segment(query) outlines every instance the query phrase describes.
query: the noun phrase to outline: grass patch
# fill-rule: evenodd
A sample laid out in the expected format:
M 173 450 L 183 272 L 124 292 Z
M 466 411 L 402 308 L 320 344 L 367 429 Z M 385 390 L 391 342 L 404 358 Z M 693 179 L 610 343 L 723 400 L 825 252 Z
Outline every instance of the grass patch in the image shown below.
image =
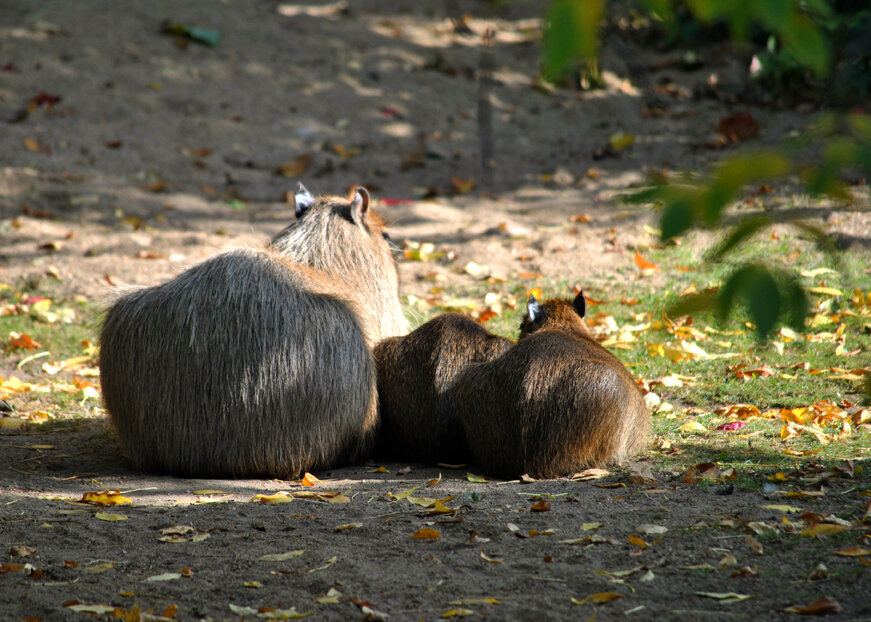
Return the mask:
M 861 386 L 871 360 L 871 278 L 867 252 L 824 253 L 798 235 L 783 234 L 777 240 L 759 240 L 742 245 L 725 262 L 708 262 L 689 244 L 644 248 L 644 258 L 658 265 L 657 271 L 642 275 L 639 269 L 628 269 L 602 286 L 585 288 L 588 297 L 587 320 L 600 340 L 661 398 L 664 405 L 653 415 L 652 459 L 660 469 L 683 469 L 695 463 L 713 461 L 725 468 L 771 472 L 791 468 L 798 459 L 826 462 L 871 458 L 869 423 L 850 418 L 870 399 Z M 776 332 L 768 342 L 759 342 L 745 309 L 739 305 L 725 321 L 710 314 L 679 318 L 669 317 L 669 309 L 687 293 L 719 286 L 737 265 L 761 259 L 773 268 L 787 268 L 798 274 L 810 300 L 811 314 L 804 333 Z M 412 299 L 414 327 L 446 310 L 479 314 L 488 293 L 498 293 L 502 302 L 500 312 L 484 323 L 490 331 L 515 340 L 530 288 L 540 287 L 545 298 L 572 296 L 572 282 L 584 283 L 583 276 L 570 275 L 565 279 L 495 283 L 482 281 L 451 289 L 432 303 Z M 792 412 L 804 428 L 785 429 L 784 409 Z M 734 421 L 747 422 L 741 431 L 719 431 L 716 426 Z M 682 356 L 671 350 L 693 343 L 702 354 Z M 730 413 L 728 408 L 739 403 L 754 406 L 752 412 Z M 812 406 L 831 404 L 829 415 L 814 416 Z M 681 428 L 690 421 L 700 424 L 704 430 L 685 432 Z M 828 288 L 817 294 L 810 288 Z
M 82 297 L 68 298 L 53 298 L 51 289 L 29 290 L 23 282 L 19 287 L 0 286 L 0 397 L 12 406 L 16 415 L 38 423 L 60 418 L 89 415 L 99 409 L 99 382 L 96 371 L 96 346 L 102 306 Z

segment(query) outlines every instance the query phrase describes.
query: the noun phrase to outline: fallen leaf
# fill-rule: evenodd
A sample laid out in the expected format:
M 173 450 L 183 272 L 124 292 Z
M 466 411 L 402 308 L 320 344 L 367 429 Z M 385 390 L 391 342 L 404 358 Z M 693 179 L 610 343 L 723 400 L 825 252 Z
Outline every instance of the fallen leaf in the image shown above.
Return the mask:
M 482 546 L 480 553 L 480 557 L 485 561 L 489 563 L 498 564 L 504 563 L 503 560 L 494 558 L 487 556 Z
M 696 421 L 692 420 L 685 423 L 678 428 L 679 431 L 689 433 L 703 432 L 702 433 L 709 431 L 704 426 Z
M 724 593 L 706 592 L 695 592 L 695 594 L 701 596 L 718 600 L 724 603 L 732 603 L 747 600 L 753 597 L 752 595 L 743 594 L 731 592 Z
M 299 550 L 294 550 L 278 554 L 269 554 L 261 556 L 257 561 L 278 562 L 285 561 L 302 555 L 305 551 L 305 549 L 301 549 Z
M 725 139 L 732 142 L 738 142 L 757 135 L 759 130 L 758 124 L 749 113 L 736 113 L 723 118 L 719 122 L 717 128 L 717 133 Z
M 817 523 L 806 528 L 800 532 L 800 536 L 811 537 L 828 536 L 852 529 L 849 526 L 825 523 Z
M 571 600 L 573 604 L 581 605 L 590 602 L 601 604 L 613 601 L 623 597 L 622 594 L 614 592 L 600 592 L 588 596 L 581 600 L 573 598 Z
M 18 545 L 11 545 L 9 553 L 10 557 L 20 557 L 29 556 L 36 553 L 37 549 L 23 544 Z
M 315 486 L 322 482 L 310 473 L 306 472 L 303 477 L 301 481 L 301 486 Z
M 808 615 L 822 615 L 835 614 L 841 612 L 841 607 L 837 601 L 830 597 L 823 597 L 807 605 L 795 605 L 785 608 L 784 611 L 788 613 L 792 613 Z
M 590 468 L 574 474 L 569 478 L 573 481 L 586 481 L 604 478 L 610 475 L 610 471 L 600 468 Z
M 440 533 L 436 530 L 431 528 L 421 528 L 409 537 L 411 539 L 436 540 L 440 539 L 441 537 Z
M 637 526 L 635 530 L 637 532 L 646 535 L 662 535 L 669 531 L 667 527 L 658 525 L 650 524 L 642 524 Z
M 11 332 L 9 340 L 9 348 L 14 349 L 19 348 L 31 350 L 36 350 L 42 347 L 40 343 L 35 341 L 29 334 L 23 333 Z
M 275 504 L 292 502 L 294 498 L 291 494 L 286 491 L 279 491 L 271 495 L 258 494 L 251 498 L 250 502 L 268 503 Z
M 162 582 L 180 579 L 183 576 L 179 573 L 163 573 L 163 574 L 152 576 L 145 579 L 146 582 Z
M 475 483 L 488 483 L 488 480 L 482 476 L 476 475 L 471 473 L 467 473 L 467 481 Z
M 541 499 L 535 504 L 530 507 L 530 511 L 537 512 L 549 511 L 551 509 L 550 504 L 547 500 Z
M 110 522 L 114 522 L 127 520 L 129 517 L 125 515 L 121 514 L 107 513 L 102 512 L 98 512 L 94 514 L 97 519 Z
M 762 544 L 758 540 L 749 534 L 745 536 L 745 542 L 752 550 L 758 554 L 762 555 L 764 551 Z
M 97 615 L 103 615 L 108 613 L 112 613 L 116 610 L 114 606 L 101 604 L 77 604 L 64 605 L 64 607 L 77 612 L 89 613 Z
M 637 249 L 634 259 L 636 266 L 643 271 L 646 270 L 655 270 L 660 267 L 658 265 L 648 261 L 645 259 L 643 257 Z
M 871 556 L 871 549 L 867 549 L 859 547 L 853 547 L 849 548 L 834 552 L 836 555 L 848 557 L 860 557 Z
M 456 609 L 451 609 L 443 613 L 438 617 L 447 619 L 450 618 L 464 617 L 475 614 L 476 612 L 470 609 L 458 608 L 454 608 Z
M 122 505 L 133 504 L 132 500 L 121 495 L 120 491 L 106 490 L 98 492 L 85 492 L 79 502 L 90 503 L 97 505 Z
M 364 526 L 364 524 L 360 522 L 353 522 L 355 523 L 350 523 L 339 525 L 333 528 L 335 532 L 345 531 L 351 529 L 359 528 Z
M 650 546 L 641 538 L 632 534 L 631 533 L 628 537 L 629 543 L 640 548 L 645 549 Z

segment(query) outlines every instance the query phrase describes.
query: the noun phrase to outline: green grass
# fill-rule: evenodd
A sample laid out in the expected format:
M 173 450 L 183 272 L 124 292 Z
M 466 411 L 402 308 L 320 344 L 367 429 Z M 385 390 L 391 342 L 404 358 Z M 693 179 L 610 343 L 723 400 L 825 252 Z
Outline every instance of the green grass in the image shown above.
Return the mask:
M 780 418 L 749 417 L 747 426 L 738 432 L 716 431 L 717 426 L 732 420 L 714 412 L 719 408 L 742 403 L 754 405 L 762 412 L 772 409 L 808 407 L 821 400 L 858 405 L 870 401 L 860 381 L 833 378 L 832 368 L 851 370 L 871 365 L 871 309 L 854 305 L 850 299 L 854 290 L 871 291 L 871 263 L 866 252 L 825 253 L 799 236 L 786 233 L 775 240 L 753 240 L 740 247 L 724 262 L 708 262 L 689 244 L 651 246 L 643 250 L 644 258 L 658 265 L 660 270 L 643 277 L 634 266 L 601 284 L 585 285 L 583 275 L 568 275 L 563 279 L 497 283 L 477 282 L 445 292 L 446 297 L 482 302 L 487 291 L 499 292 L 517 306 L 484 323 L 491 332 L 515 339 L 525 307 L 526 290 L 540 286 L 545 298 L 572 296 L 572 283 L 582 283 L 586 295 L 606 302 L 586 307 L 588 323 L 601 315 L 612 316 L 619 328 L 653 322 L 652 327 L 634 334 L 637 340 L 608 348 L 638 377 L 651 381 L 673 374 L 691 378 L 681 386 L 656 386 L 652 389 L 674 408 L 653 414 L 652 458 L 658 467 L 683 469 L 692 464 L 714 460 L 724 468 L 770 472 L 791 468 L 798 460 L 836 461 L 871 458 L 871 436 L 867 427 L 853 429 L 850 435 L 804 457 L 781 451 L 811 452 L 822 448 L 816 437 L 806 431 L 782 443 Z M 812 315 L 839 316 L 836 322 L 808 327 L 794 342 L 776 333 L 767 343 L 759 341 L 745 309 L 738 305 L 724 322 L 711 314 L 694 315 L 691 326 L 702 333 L 696 344 L 714 358 L 677 361 L 648 353 L 649 344 L 672 344 L 677 341 L 661 321 L 675 303 L 684 299 L 679 294 L 692 285 L 699 291 L 720 285 L 739 264 L 761 260 L 774 269 L 788 269 L 796 273 L 822 268 L 836 271 L 799 279 L 804 288 L 824 286 L 841 290 L 843 297 L 808 293 Z M 449 308 L 423 305 L 415 308 L 413 323 L 414 327 Z M 821 333 L 835 333 L 843 322 L 842 350 L 860 353 L 848 356 L 837 353 L 838 342 L 833 338 L 810 341 Z M 767 364 L 775 373 L 767 377 L 739 378 L 737 365 L 746 370 L 758 369 Z M 680 427 L 689 421 L 698 422 L 708 430 L 702 434 L 680 432 Z M 840 427 L 824 424 L 821 429 L 828 434 L 840 432 Z M 678 451 L 657 448 L 667 442 Z M 624 304 L 623 299 L 638 299 L 635 305 Z
M 91 367 L 95 366 L 95 353 L 88 343 L 96 344 L 101 308 L 97 303 L 78 297 L 71 299 L 56 296 L 49 285 L 34 290 L 28 289 L 26 281 L 13 286 L 8 284 L 0 290 L 0 353 L 0 398 L 6 399 L 16 410 L 18 414 L 26 416 L 41 412 L 53 417 L 79 416 L 91 412 L 98 401 L 92 398 L 84 399 L 81 391 L 72 384 L 75 372 L 83 373 L 81 369 L 65 369 L 52 374 L 49 367 L 76 357 L 91 356 L 80 366 Z M 12 332 L 29 335 L 40 347 L 33 349 L 12 346 L 10 336 Z M 7 382 L 13 377 L 32 386 L 30 391 L 10 391 Z M 98 386 L 98 378 L 88 377 L 83 380 Z M 35 415 L 33 421 L 43 421 L 46 417 Z

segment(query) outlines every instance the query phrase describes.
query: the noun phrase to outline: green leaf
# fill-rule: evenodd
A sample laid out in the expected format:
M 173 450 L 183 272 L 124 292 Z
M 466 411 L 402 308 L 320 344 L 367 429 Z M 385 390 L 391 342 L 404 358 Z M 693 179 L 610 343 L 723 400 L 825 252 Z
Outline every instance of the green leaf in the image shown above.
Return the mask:
M 685 315 L 691 315 L 714 311 L 718 309 L 718 299 L 716 294 L 699 294 L 692 296 L 687 296 L 682 298 L 674 304 L 668 307 L 667 313 L 672 317 L 679 317 Z
M 767 268 L 759 265 L 749 265 L 736 270 L 718 292 L 718 309 L 721 319 L 725 320 L 729 315 L 738 298 L 743 299 L 747 307 L 751 319 L 756 326 L 757 339 L 765 340 L 776 324 L 781 311 L 781 297 L 777 282 Z
M 792 166 L 789 159 L 781 153 L 770 151 L 759 151 L 759 152 L 738 156 L 725 160 L 719 167 L 716 173 L 716 181 L 729 188 L 739 188 L 753 181 L 766 180 L 781 177 L 787 174 Z
M 728 252 L 751 237 L 760 230 L 772 224 L 770 218 L 764 215 L 758 215 L 745 217 L 734 227 L 721 243 L 709 252 L 709 260 L 718 261 Z
M 806 291 L 800 284 L 794 275 L 790 274 L 787 281 L 784 285 L 783 292 L 786 305 L 786 321 L 789 327 L 799 332 L 805 331 L 805 320 L 809 311 L 809 303 Z
M 810 69 L 820 78 L 828 75 L 830 68 L 830 48 L 829 41 L 815 25 L 807 18 L 798 15 L 794 15 L 782 28 L 782 37 L 784 46 L 797 61 Z
M 678 199 L 674 202 L 667 204 L 663 211 L 661 222 L 661 240 L 666 241 L 677 236 L 690 229 L 694 223 L 694 211 L 691 204 L 687 201 Z
M 764 268 L 760 268 L 745 285 L 745 295 L 750 316 L 756 327 L 757 338 L 764 341 L 773 330 L 781 311 L 781 297 L 777 283 L 770 273 Z
M 545 76 L 552 79 L 559 76 L 572 62 L 580 60 L 593 60 L 596 56 L 599 43 L 598 32 L 604 10 L 604 0 L 554 0 L 547 13 L 544 41 Z

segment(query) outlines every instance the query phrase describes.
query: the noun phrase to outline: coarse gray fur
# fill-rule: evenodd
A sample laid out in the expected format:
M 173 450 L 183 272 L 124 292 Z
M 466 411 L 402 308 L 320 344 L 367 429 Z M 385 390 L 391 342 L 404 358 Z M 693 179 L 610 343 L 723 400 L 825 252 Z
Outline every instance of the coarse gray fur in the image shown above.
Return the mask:
M 466 463 L 472 458 L 457 411 L 456 396 L 456 380 L 462 370 L 470 363 L 489 361 L 503 353 L 512 345 L 511 341 L 491 334 L 473 320 L 455 313 L 445 313 L 427 322 L 406 336 L 389 338 L 379 343 L 374 350 L 378 374 L 380 425 L 376 453 L 397 459 L 434 463 Z
M 104 400 L 125 452 L 139 469 L 182 476 L 295 477 L 303 472 L 361 460 L 371 451 L 377 419 L 376 373 L 370 346 L 382 338 L 403 333 L 407 327 L 398 299 L 398 278 L 381 220 L 368 207 L 368 192 L 359 187 L 351 197 L 310 197 L 308 208 L 264 249 L 241 249 L 222 253 L 191 268 L 166 283 L 128 293 L 117 300 L 106 315 L 101 334 L 100 366 Z
M 488 472 L 505 477 L 524 475 L 547 478 L 567 476 L 584 467 L 622 462 L 645 447 L 649 428 L 649 413 L 637 384 L 620 361 L 594 340 L 582 318 L 584 306 L 582 292 L 577 300 L 551 300 L 540 305 L 532 299 L 529 306 L 529 315 L 524 318 L 518 343 L 502 356 L 490 362 L 470 365 L 461 373 L 457 383 L 457 403 L 469 446 Z

